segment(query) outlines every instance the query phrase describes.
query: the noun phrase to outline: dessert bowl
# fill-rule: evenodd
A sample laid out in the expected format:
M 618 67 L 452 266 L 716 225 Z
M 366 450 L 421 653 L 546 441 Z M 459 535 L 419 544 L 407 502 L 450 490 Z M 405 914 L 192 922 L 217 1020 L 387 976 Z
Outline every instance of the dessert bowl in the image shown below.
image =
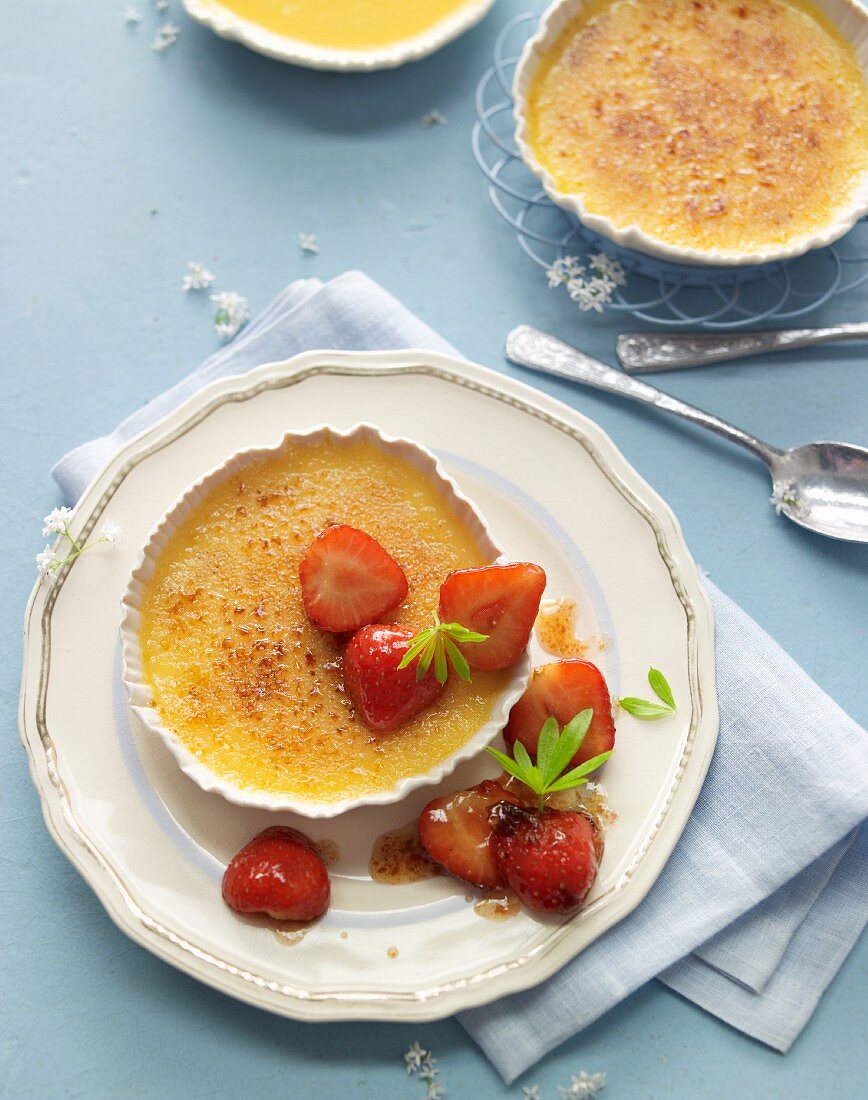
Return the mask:
M 388 788 L 357 791 L 342 798 L 332 790 L 328 798 L 301 790 L 275 791 L 222 774 L 191 749 L 163 712 L 148 671 L 143 636 L 147 612 L 149 582 L 156 576 L 160 561 L 170 562 L 176 546 L 189 551 L 191 544 L 190 523 L 200 523 L 203 501 L 210 507 L 223 486 L 244 488 L 244 481 L 233 481 L 240 472 L 250 470 L 249 478 L 255 483 L 255 470 L 293 450 L 315 455 L 317 448 L 331 447 L 336 455 L 345 450 L 349 462 L 358 447 L 373 448 L 373 453 L 417 470 L 458 529 L 466 535 L 480 564 L 492 564 L 503 554 L 478 509 L 460 490 L 431 452 L 411 440 L 387 436 L 369 424 L 360 424 L 344 432 L 323 425 L 303 432 L 288 432 L 276 445 L 240 451 L 192 485 L 165 515 L 149 536 L 123 596 L 121 628 L 123 678 L 132 710 L 147 729 L 163 741 L 186 774 L 204 790 L 216 793 L 239 805 L 278 811 L 293 811 L 307 817 L 332 817 L 358 806 L 396 802 L 420 786 L 437 783 L 451 773 L 458 764 L 480 752 L 504 726 L 511 707 L 524 691 L 531 670 L 528 653 L 496 680 L 480 687 L 479 724 L 462 743 L 419 773 L 399 775 Z M 294 645 L 289 635 L 291 620 L 278 628 L 287 632 L 286 647 Z M 225 736 L 218 709 L 215 735 Z M 300 683 L 288 685 L 299 699 L 302 695 Z M 287 585 L 298 584 L 297 576 L 287 576 Z M 212 720 L 206 708 L 205 723 L 210 728 Z M 183 691 L 183 679 L 177 679 L 178 692 Z M 262 716 L 254 712 L 250 715 L 251 730 L 253 720 Z M 171 691 L 162 702 L 171 704 Z
M 182 0 L 185 10 L 192 18 L 205 25 L 221 37 L 238 42 L 257 52 L 278 60 L 308 68 L 339 71 L 372 71 L 397 67 L 405 63 L 426 57 L 459 36 L 479 22 L 493 6 L 494 0 L 464 0 L 418 33 L 384 44 L 362 49 L 332 47 L 302 40 L 271 30 L 263 24 L 244 18 L 217 0 Z
M 617 224 L 610 215 L 590 209 L 585 195 L 578 191 L 566 192 L 541 162 L 533 143 L 529 118 L 534 80 L 557 48 L 561 34 L 585 11 L 595 16 L 602 9 L 597 0 L 556 0 L 542 16 L 536 32 L 525 45 L 515 71 L 513 88 L 516 144 L 524 163 L 537 176 L 550 199 L 588 229 L 624 247 L 670 262 L 689 265 L 740 266 L 756 265 L 795 257 L 829 244 L 843 236 L 868 212 L 868 168 L 860 169 L 845 200 L 833 209 L 827 222 L 808 231 L 797 231 L 786 239 L 742 248 L 693 246 L 665 240 L 637 224 Z M 853 48 L 863 80 L 868 86 L 868 11 L 855 0 L 813 0 L 813 6 L 840 37 Z

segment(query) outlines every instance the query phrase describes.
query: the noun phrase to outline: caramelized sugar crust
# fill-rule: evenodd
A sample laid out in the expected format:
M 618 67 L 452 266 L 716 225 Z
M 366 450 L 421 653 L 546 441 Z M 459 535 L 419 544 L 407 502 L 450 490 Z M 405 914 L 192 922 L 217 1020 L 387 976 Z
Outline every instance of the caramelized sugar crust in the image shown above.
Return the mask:
M 534 79 L 529 98 L 529 144 L 562 193 L 582 195 L 587 211 L 606 216 L 619 227 L 635 224 L 655 238 L 682 247 L 746 251 L 782 244 L 824 228 L 849 201 L 868 166 L 868 91 L 853 50 L 819 12 L 801 0 L 592 0 L 558 38 Z
M 474 673 L 472 686 L 452 678 L 436 704 L 393 734 L 374 735 L 355 716 L 341 678 L 341 640 L 310 625 L 304 613 L 297 573 L 299 561 L 312 538 L 331 522 L 357 525 L 378 539 L 405 569 L 410 587 L 407 600 L 388 620 L 414 628 L 429 624 L 444 576 L 451 570 L 487 564 L 469 530 L 450 510 L 438 490 L 420 470 L 369 442 L 289 444 L 277 455 L 251 465 L 213 489 L 171 537 L 143 594 L 140 638 L 145 670 L 161 719 L 204 764 L 234 784 L 302 798 L 340 800 L 391 788 L 401 777 L 425 772 L 467 741 L 485 721 L 508 673 Z

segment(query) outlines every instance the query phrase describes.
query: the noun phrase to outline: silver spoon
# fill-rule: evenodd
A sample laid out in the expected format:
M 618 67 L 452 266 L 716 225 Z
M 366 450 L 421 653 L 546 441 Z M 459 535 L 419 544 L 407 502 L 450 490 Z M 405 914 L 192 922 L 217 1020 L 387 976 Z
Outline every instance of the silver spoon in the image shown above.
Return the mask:
M 868 340 L 868 323 L 860 322 L 813 329 L 789 329 L 740 333 L 630 333 L 619 336 L 617 340 L 617 355 L 627 373 L 647 373 L 707 365 L 762 354 L 840 341 Z
M 784 450 L 770 446 L 722 420 L 666 394 L 639 380 L 595 360 L 562 342 L 529 326 L 521 325 L 512 330 L 507 337 L 505 348 L 507 358 L 516 364 L 579 382 L 665 410 L 707 428 L 753 452 L 765 463 L 771 474 L 773 486 L 771 500 L 777 511 L 799 525 L 830 537 L 851 541 L 868 542 L 868 448 L 835 442 L 815 442 Z

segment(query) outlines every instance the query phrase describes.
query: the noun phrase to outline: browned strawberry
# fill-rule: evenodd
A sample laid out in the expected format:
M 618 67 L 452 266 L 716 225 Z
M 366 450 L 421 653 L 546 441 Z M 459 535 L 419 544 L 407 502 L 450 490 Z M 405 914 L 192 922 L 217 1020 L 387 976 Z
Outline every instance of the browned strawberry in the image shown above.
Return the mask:
M 489 636 L 486 641 L 460 646 L 471 667 L 490 670 L 503 669 L 516 662 L 526 649 L 546 583 L 546 574 L 538 565 L 525 562 L 455 571 L 449 574 L 441 586 L 439 614 L 443 623 L 458 623 L 472 631 Z
M 231 908 L 241 913 L 265 913 L 277 919 L 307 921 L 321 916 L 328 908 L 330 897 L 330 881 L 325 865 L 308 837 L 293 828 L 273 825 L 260 833 L 234 856 L 224 874 L 222 885 L 223 898 Z
M 425 806 L 419 818 L 418 827 L 421 843 L 430 857 L 452 875 L 476 886 L 492 888 L 504 883 L 490 846 L 492 827 L 489 819 L 492 807 L 501 802 L 519 805 L 519 798 L 493 781 L 487 780 L 468 790 L 462 790 L 434 799 Z
M 330 526 L 314 539 L 299 565 L 299 576 L 306 613 L 313 623 L 325 630 L 336 632 L 352 631 L 381 619 L 400 604 L 406 596 L 408 589 L 406 577 L 401 567 L 376 540 L 365 532 L 344 524 Z
M 520 740 L 532 756 L 536 755 L 540 731 L 547 718 L 554 717 L 560 727 L 567 725 L 574 716 L 589 707 L 594 711 L 590 726 L 580 748 L 571 761 L 573 767 L 614 748 L 615 730 L 609 693 L 601 672 L 594 664 L 581 660 L 565 660 L 548 664 L 534 670 L 525 692 L 512 709 L 503 736 L 508 747 Z
M 505 882 L 529 908 L 542 912 L 572 913 L 581 907 L 595 880 L 603 846 L 602 834 L 592 819 L 582 812 L 545 810 L 542 814 L 504 802 L 492 810 L 493 831 L 491 848 Z
M 375 732 L 389 732 L 404 724 L 435 700 L 444 688 L 437 680 L 432 666 L 418 682 L 416 677 L 418 661 L 414 660 L 404 669 L 398 668 L 414 637 L 413 631 L 397 626 L 371 625 L 355 633 L 346 648 L 343 661 L 345 686 L 362 721 Z

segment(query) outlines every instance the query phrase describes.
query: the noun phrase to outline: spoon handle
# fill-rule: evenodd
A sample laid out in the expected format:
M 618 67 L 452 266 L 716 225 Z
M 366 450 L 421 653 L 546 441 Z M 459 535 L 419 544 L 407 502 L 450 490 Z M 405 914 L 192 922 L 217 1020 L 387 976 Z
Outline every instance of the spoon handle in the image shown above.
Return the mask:
M 709 364 L 788 349 L 839 341 L 868 339 L 868 323 L 860 322 L 821 328 L 787 329 L 734 334 L 706 333 L 630 333 L 619 336 L 617 342 L 617 354 L 625 370 L 630 373 L 665 371 Z
M 643 382 L 591 358 L 578 350 L 530 326 L 522 325 L 513 329 L 506 337 L 505 350 L 507 358 L 516 364 L 589 385 L 598 389 L 617 394 L 674 414 L 706 428 L 750 450 L 768 465 L 780 452 L 745 432 L 714 416 L 666 394 Z

